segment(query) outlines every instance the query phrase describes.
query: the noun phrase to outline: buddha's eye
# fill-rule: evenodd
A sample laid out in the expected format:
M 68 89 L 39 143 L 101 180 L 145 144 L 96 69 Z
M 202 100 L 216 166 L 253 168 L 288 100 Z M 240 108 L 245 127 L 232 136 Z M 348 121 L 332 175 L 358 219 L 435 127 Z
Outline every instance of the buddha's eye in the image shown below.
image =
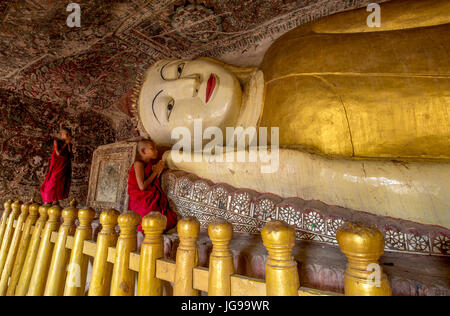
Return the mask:
M 181 75 L 184 67 L 185 63 L 182 63 L 178 65 L 177 70 L 177 78 L 180 78 Z
M 174 101 L 173 99 L 168 103 L 167 108 L 167 120 L 169 120 L 172 110 L 174 106 Z

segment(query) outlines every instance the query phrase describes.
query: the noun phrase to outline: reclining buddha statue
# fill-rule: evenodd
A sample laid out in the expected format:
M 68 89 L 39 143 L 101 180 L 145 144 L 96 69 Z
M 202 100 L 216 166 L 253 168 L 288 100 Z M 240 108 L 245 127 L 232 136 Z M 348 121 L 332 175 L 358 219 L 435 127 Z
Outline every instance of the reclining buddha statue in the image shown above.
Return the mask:
M 259 68 L 245 68 L 232 66 L 207 58 L 188 60 L 167 59 L 158 61 L 147 70 L 142 82 L 137 107 L 141 130 L 159 144 L 170 145 L 178 141 L 171 136 L 176 127 L 184 126 L 195 132 L 195 119 L 201 119 L 203 131 L 215 125 L 225 131 L 230 126 L 279 128 L 279 167 L 272 173 L 260 172 L 262 161 L 254 162 L 214 161 L 206 159 L 174 160 L 170 152 L 164 156 L 170 168 L 183 170 L 214 181 L 282 196 L 316 200 L 374 214 L 450 227 L 450 2 L 446 0 L 396 0 L 381 4 L 381 27 L 369 27 L 366 22 L 368 12 L 364 9 L 340 13 L 299 27 L 278 38 L 267 51 Z M 194 156 L 202 153 L 185 154 Z

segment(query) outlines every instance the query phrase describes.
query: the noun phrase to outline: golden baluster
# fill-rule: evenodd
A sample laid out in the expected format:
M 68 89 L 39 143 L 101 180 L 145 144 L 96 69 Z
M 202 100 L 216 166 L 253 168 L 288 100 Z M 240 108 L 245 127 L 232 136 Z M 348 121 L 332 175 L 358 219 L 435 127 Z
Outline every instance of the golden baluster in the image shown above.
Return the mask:
M 21 273 L 23 269 L 27 253 L 31 238 L 31 230 L 33 226 L 36 222 L 38 217 L 39 204 L 34 203 L 29 206 L 29 214 L 25 222 L 18 250 L 10 280 L 6 294 L 6 296 L 12 296 L 15 294 L 16 288 L 18 284 Z
M 18 284 L 15 292 L 15 296 L 23 296 L 27 294 L 32 275 L 36 261 L 37 254 L 38 252 L 41 239 L 42 232 L 46 224 L 48 217 L 48 210 L 51 205 L 49 204 L 45 204 L 39 207 L 39 212 L 40 216 L 36 223 L 35 227 L 32 234 L 24 264 L 23 265 L 23 269 L 21 272 Z
M 1 220 L 0 225 L 0 246 L 1 248 L 2 241 L 7 224 L 8 218 L 11 212 L 11 210 L 12 200 L 8 200 L 8 201 L 4 203 L 4 209 Z
M 345 295 L 350 296 L 388 296 L 392 295 L 391 289 L 387 278 L 378 262 L 379 257 L 384 253 L 384 238 L 381 232 L 375 227 L 362 223 L 357 223 L 347 222 L 338 229 L 336 236 L 340 249 L 346 256 L 348 260 L 344 278 L 344 287 Z
M 22 203 L 20 216 L 18 217 L 17 224 L 14 231 L 10 244 L 3 270 L 1 274 L 0 283 L 0 296 L 5 296 L 8 286 L 8 282 L 12 272 L 18 248 L 22 234 L 22 228 L 28 214 L 31 203 L 28 202 L 23 204 Z
M 88 296 L 109 296 L 110 292 L 111 280 L 113 268 L 113 265 L 107 261 L 108 255 L 108 248 L 116 246 L 117 238 L 117 234 L 114 227 L 116 226 L 118 217 L 121 214 L 115 210 L 106 210 L 101 213 L 100 218 L 100 222 L 102 226 L 102 229 L 97 238 L 97 246 L 93 264 L 91 280 L 90 282 Z
M 60 226 L 57 239 L 55 243 L 44 293 L 44 296 L 62 296 L 66 279 L 66 275 L 67 267 L 70 256 L 70 249 L 66 249 L 67 238 L 69 235 L 73 235 L 75 231 L 75 220 L 77 216 L 78 210 L 76 207 L 76 201 L 72 200 L 69 207 L 65 208 L 62 212 L 63 224 Z
M 184 217 L 177 223 L 177 231 L 179 236 L 180 242 L 176 255 L 175 279 L 174 283 L 173 292 L 173 296 L 198 296 L 198 291 L 193 288 L 193 270 L 198 264 L 198 255 L 197 242 L 200 226 L 199 221 L 194 217 Z
M 14 202 L 10 199 L 9 198 L 6 202 L 5 201 L 3 205 L 4 207 L 3 212 L 0 213 L 1 214 L 0 223 L 1 224 L 4 220 L 4 211 L 8 209 L 10 209 L 11 205 Z M 7 216 L 6 217 L 7 219 Z
M 208 294 L 210 296 L 231 296 L 231 276 L 234 272 L 233 257 L 229 249 L 229 244 L 233 235 L 233 229 L 231 224 L 223 219 L 217 219 L 208 225 L 208 233 L 213 245 L 213 248 L 210 256 L 209 267 Z
M 80 223 L 75 232 L 74 241 L 69 263 L 67 277 L 64 290 L 64 296 L 85 296 L 85 288 L 89 261 L 89 257 L 83 253 L 84 241 L 92 239 L 92 222 L 96 212 L 90 208 L 78 210 L 78 218 Z
M 264 245 L 268 252 L 268 256 L 265 267 L 266 283 L 266 292 L 268 296 L 297 296 L 299 287 L 299 278 L 297 264 L 293 259 L 292 254 L 292 250 L 295 244 L 295 232 L 292 227 L 281 221 L 274 220 L 265 225 L 261 233 Z
M 145 233 L 145 238 L 141 246 L 140 265 L 139 272 L 137 296 L 161 296 L 163 288 L 162 285 L 162 281 L 156 278 L 156 260 L 164 256 L 164 247 L 162 235 L 167 223 L 167 220 L 165 216 L 158 212 L 151 212 L 142 219 L 142 226 Z
M 20 213 L 22 202 L 18 201 L 14 201 L 11 205 L 12 210 L 8 218 L 6 227 L 1 246 L 0 251 L 0 275 L 5 265 L 10 246 L 14 231 L 14 222 L 18 217 Z
M 53 251 L 54 245 L 51 241 L 51 237 L 52 233 L 57 231 L 60 225 L 61 207 L 57 204 L 55 204 L 47 210 L 49 218 L 44 227 L 39 246 L 39 249 L 36 256 L 35 264 L 31 278 L 27 294 L 29 296 L 42 296 L 46 285 L 47 276 L 50 265 L 50 262 Z
M 136 230 L 141 218 L 136 212 L 127 212 L 127 213 L 121 214 L 118 219 L 118 224 L 120 228 L 120 234 L 117 243 L 115 261 L 113 271 L 111 287 L 111 296 L 131 296 L 134 294 L 135 286 L 135 273 L 129 269 L 130 253 L 137 250 L 137 234 Z

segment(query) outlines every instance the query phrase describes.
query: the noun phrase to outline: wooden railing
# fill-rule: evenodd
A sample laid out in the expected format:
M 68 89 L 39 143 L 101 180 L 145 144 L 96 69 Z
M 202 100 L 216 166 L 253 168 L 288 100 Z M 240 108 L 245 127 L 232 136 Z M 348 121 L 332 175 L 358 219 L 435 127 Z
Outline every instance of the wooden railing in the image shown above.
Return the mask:
M 166 217 L 154 211 L 142 219 L 142 226 L 145 234 L 140 253 L 137 253 L 136 230 L 141 218 L 134 211 L 122 214 L 114 210 L 103 211 L 100 216 L 101 229 L 96 242 L 91 240 L 94 209 L 76 209 L 75 203 L 63 210 L 57 205 L 43 205 L 8 201 L 4 205 L 0 226 L 0 295 L 59 296 L 85 296 L 85 284 L 89 281 L 89 296 L 171 295 L 194 296 L 202 292 L 211 295 L 233 296 L 298 295 L 302 296 L 337 295 L 341 294 L 300 287 L 296 261 L 292 257 L 292 249 L 295 243 L 294 230 L 284 222 L 278 221 L 269 222 L 262 231 L 262 240 L 268 252 L 265 281 L 235 274 L 231 252 L 228 247 L 233 235 L 231 224 L 223 220 L 217 220 L 209 224 L 208 233 L 213 245 L 208 268 L 198 266 L 197 238 L 199 231 L 199 221 L 191 216 L 178 221 L 177 229 L 180 241 L 174 261 L 163 258 L 163 231 L 166 226 Z M 368 268 L 377 263 L 383 253 L 384 241 L 382 234 L 374 228 L 361 224 L 347 223 L 338 230 L 337 236 L 341 249 L 349 260 L 344 280 L 346 295 L 391 295 L 390 286 L 380 267 L 378 280 Z M 93 260 L 91 279 L 87 280 L 88 260 Z M 121 233 L 117 236 L 115 229 L 117 223 Z M 80 224 L 75 228 L 76 217 Z M 60 226 L 61 216 L 64 222 Z

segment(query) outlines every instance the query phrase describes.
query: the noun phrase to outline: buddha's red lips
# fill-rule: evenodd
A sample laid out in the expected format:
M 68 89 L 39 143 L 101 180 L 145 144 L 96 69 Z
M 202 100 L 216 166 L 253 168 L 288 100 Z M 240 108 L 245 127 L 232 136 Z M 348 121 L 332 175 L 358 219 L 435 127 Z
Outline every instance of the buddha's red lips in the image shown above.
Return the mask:
M 207 82 L 206 93 L 206 103 L 208 102 L 212 95 L 216 85 L 216 78 L 214 74 L 211 74 Z

